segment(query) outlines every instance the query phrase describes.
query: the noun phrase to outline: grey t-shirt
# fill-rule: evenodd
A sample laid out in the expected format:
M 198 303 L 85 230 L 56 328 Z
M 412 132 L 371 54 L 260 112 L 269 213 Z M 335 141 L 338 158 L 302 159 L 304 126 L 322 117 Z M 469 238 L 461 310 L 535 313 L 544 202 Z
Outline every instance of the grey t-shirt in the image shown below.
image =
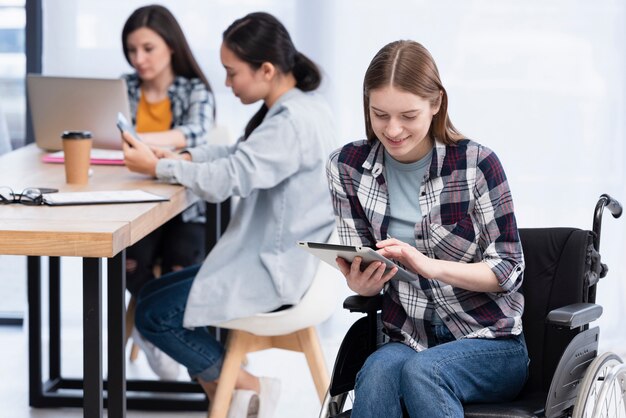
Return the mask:
M 422 215 L 419 202 L 420 189 L 426 171 L 430 164 L 432 153 L 432 149 L 428 154 L 418 161 L 410 163 L 403 163 L 396 160 L 385 151 L 384 155 L 385 161 L 385 178 L 388 189 L 390 214 L 390 220 L 388 231 L 389 236 L 415 246 L 415 225 L 421 221 Z

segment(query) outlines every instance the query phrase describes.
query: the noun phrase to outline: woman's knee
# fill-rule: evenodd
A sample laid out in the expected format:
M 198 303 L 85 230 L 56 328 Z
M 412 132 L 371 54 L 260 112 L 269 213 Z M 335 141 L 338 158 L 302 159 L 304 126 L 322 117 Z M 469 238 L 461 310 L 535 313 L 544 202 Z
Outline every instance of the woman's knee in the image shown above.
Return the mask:
M 143 335 L 150 333 L 157 332 L 159 328 L 159 323 L 157 319 L 154 314 L 155 305 L 153 301 L 149 299 L 142 299 L 140 298 L 137 303 L 136 307 L 135 316 L 135 326 L 139 332 Z
M 433 355 L 427 350 L 414 356 L 403 364 L 400 376 L 401 386 L 405 387 L 409 386 L 422 387 L 445 384 L 445 376 L 443 364 L 445 359 Z
M 168 318 L 172 317 L 172 313 L 177 307 L 173 305 L 173 301 L 157 289 L 153 293 L 147 285 L 142 290 L 138 296 L 135 315 L 135 326 L 142 335 L 162 332 L 166 327 L 166 323 Z
M 378 359 L 369 357 L 357 374 L 356 379 L 356 387 L 364 387 L 369 385 L 373 385 L 377 386 L 383 384 L 385 380 L 389 379 L 390 374 L 389 372 L 389 368 L 382 359 Z
M 389 343 L 378 350 L 369 356 L 357 375 L 357 385 L 361 386 L 370 385 L 374 385 L 378 387 L 382 384 L 392 386 L 396 386 L 399 378 L 399 371 L 406 360 L 410 356 L 414 353 L 412 349 L 400 343 Z
M 153 281 L 147 284 L 141 291 L 137 299 L 137 304 L 135 316 L 135 325 L 140 332 L 145 335 L 149 333 L 158 333 L 169 329 L 182 327 L 182 320 L 188 295 L 197 269 L 191 268 Z

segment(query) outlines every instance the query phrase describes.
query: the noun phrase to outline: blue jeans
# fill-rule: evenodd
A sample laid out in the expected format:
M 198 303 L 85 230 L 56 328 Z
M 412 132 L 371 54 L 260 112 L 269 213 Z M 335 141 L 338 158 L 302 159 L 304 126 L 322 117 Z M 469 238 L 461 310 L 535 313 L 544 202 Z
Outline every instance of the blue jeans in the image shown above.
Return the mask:
M 206 327 L 199 327 L 192 330 L 183 327 L 183 318 L 186 304 L 192 283 L 200 267 L 196 265 L 182 270 L 164 275 L 160 278 L 149 282 L 143 287 L 138 297 L 135 318 L 136 326 L 141 335 L 175 360 L 185 366 L 192 378 L 199 378 L 205 381 L 213 381 L 218 379 L 224 356 L 224 347 L 208 331 Z
M 500 402 L 513 399 L 523 387 L 528 375 L 528 355 L 523 335 L 508 338 L 492 339 L 464 339 L 456 340 L 444 325 L 433 326 L 433 332 L 441 343 L 418 353 L 404 343 L 394 342 L 386 344 L 370 355 L 357 376 L 352 418 L 377 417 L 397 418 L 402 416 L 401 399 L 412 418 L 424 417 L 431 418 L 437 417 L 460 418 L 464 416 L 462 404 Z

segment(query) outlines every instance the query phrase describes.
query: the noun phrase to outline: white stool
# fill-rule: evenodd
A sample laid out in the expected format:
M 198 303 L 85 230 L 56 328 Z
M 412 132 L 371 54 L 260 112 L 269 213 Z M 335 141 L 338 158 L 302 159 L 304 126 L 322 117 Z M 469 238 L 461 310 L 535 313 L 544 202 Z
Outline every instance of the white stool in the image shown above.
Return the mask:
M 338 300 L 336 289 L 343 277 L 339 271 L 323 262 L 320 262 L 316 274 L 310 287 L 299 303 L 288 309 L 276 312 L 259 314 L 250 317 L 233 320 L 219 324 L 218 327 L 230 329 L 226 349 L 226 353 L 215 396 L 211 409 L 210 418 L 225 418 L 228 411 L 237 376 L 247 353 L 270 348 L 279 348 L 304 353 L 314 382 L 319 399 L 323 401 L 329 382 L 329 377 L 315 326 L 329 318 L 336 308 Z

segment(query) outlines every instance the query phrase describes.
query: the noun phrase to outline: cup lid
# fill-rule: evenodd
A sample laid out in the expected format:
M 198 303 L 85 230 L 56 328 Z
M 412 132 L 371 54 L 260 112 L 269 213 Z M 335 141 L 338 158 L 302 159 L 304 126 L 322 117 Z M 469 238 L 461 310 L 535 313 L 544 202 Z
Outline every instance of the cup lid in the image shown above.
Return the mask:
M 62 139 L 85 139 L 92 138 L 92 134 L 91 131 L 82 131 L 70 130 L 68 131 L 64 131 L 61 136 Z

